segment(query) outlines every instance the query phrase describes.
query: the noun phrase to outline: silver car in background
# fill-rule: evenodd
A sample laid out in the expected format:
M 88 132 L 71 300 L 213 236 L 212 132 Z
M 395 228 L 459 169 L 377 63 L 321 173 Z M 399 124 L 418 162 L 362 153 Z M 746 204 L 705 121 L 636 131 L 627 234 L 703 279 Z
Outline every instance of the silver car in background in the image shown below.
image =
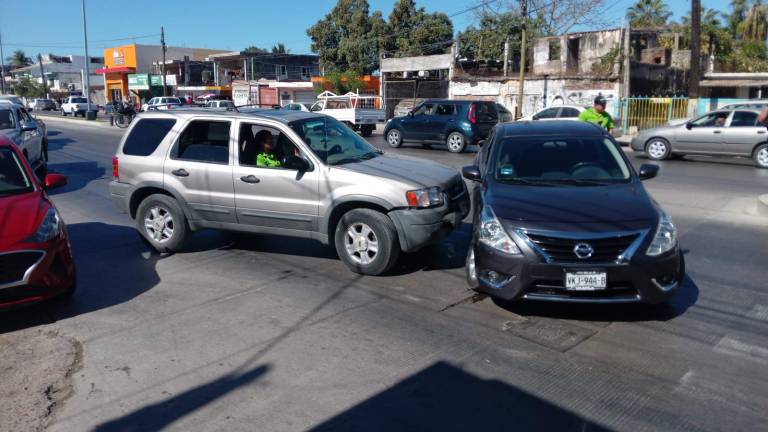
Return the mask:
M 760 111 L 753 109 L 736 109 L 734 110 L 719 110 L 708 113 L 683 124 L 666 126 L 641 131 L 639 135 L 632 139 L 631 146 L 634 151 L 644 152 L 651 160 L 663 160 L 674 156 L 693 155 L 751 157 L 758 168 L 768 168 L 768 126 L 756 122 Z

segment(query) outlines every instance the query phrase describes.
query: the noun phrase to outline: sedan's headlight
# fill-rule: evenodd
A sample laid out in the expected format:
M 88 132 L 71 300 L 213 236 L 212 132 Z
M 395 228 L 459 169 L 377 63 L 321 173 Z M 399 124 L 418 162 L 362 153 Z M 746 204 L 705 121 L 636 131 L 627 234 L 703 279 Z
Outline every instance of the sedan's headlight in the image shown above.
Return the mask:
M 677 235 L 676 228 L 670 216 L 662 210 L 660 210 L 660 217 L 656 233 L 647 251 L 647 255 L 652 256 L 658 256 L 674 248 L 677 244 Z
M 36 232 L 28 238 L 27 237 L 26 242 L 35 243 L 42 243 L 50 240 L 60 231 L 62 224 L 58 214 L 54 207 L 50 207 L 46 213 Z
M 407 191 L 406 194 L 406 198 L 409 206 L 413 208 L 427 208 L 442 205 L 444 201 L 442 192 L 439 187 L 431 187 L 423 189 Z
M 492 210 L 490 206 L 485 206 L 481 214 L 480 219 L 479 235 L 478 240 L 482 243 L 500 251 L 512 255 L 517 255 L 521 254 L 520 250 L 514 241 L 510 237 L 504 229 Z

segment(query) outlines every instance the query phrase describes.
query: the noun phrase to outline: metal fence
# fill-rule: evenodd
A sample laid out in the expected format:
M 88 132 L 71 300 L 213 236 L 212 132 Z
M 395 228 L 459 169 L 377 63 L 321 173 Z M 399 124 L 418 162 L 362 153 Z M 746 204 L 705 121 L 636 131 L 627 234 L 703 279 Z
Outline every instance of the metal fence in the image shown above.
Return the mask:
M 667 124 L 668 120 L 679 118 L 685 118 L 688 114 L 688 97 L 668 97 L 664 98 L 648 97 L 630 97 L 621 101 L 621 110 L 620 115 L 624 132 L 626 133 L 631 127 L 635 127 L 639 130 L 651 128 Z

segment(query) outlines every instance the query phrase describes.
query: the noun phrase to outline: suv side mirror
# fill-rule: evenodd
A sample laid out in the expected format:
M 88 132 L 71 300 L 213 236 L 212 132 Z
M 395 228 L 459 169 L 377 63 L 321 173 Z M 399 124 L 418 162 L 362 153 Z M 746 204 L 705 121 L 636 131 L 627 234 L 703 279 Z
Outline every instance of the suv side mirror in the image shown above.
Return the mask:
M 639 172 L 639 176 L 640 180 L 646 180 L 654 178 L 658 175 L 659 169 L 659 165 L 649 164 L 643 164 L 640 168 Z
M 52 189 L 56 188 L 61 187 L 67 184 L 67 177 L 60 174 L 52 173 L 46 175 L 44 181 L 45 189 Z
M 21 123 L 21 131 L 24 132 L 35 131 L 37 128 L 37 124 L 34 122 L 28 122 L 30 121 Z
M 481 181 L 481 175 L 479 167 L 475 165 L 468 166 L 464 166 L 462 169 L 462 176 L 468 180 L 477 181 Z
M 283 167 L 292 170 L 296 170 L 300 172 L 304 172 L 309 170 L 310 166 L 309 162 L 305 159 L 298 156 L 293 155 L 287 156 L 284 160 Z
M 689 121 L 688 123 L 687 121 L 685 125 L 686 129 L 690 130 L 694 127 L 693 123 Z
M 537 114 L 532 116 L 532 120 L 539 120 L 540 118 L 541 117 Z

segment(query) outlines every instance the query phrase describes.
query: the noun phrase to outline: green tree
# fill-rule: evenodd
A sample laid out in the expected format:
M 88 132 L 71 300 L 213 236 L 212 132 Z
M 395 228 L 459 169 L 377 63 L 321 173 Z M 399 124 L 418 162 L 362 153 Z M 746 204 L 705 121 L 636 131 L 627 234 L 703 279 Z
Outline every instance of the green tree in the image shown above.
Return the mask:
M 728 28 L 733 37 L 738 37 L 738 26 L 746 17 L 747 10 L 749 9 L 749 0 L 731 0 L 731 14 L 722 13 L 726 19 Z
M 20 68 L 32 64 L 32 59 L 26 56 L 25 52 L 21 50 L 17 50 L 12 53 L 13 54 L 5 59 L 9 62 L 12 69 Z
M 285 48 L 285 47 L 284 43 L 278 42 L 277 44 L 272 47 L 271 52 L 274 54 L 285 54 L 290 53 L 290 50 Z
M 443 13 L 427 13 L 423 7 L 417 7 L 414 0 L 397 0 L 389 16 L 387 27 L 388 32 L 382 36 L 381 45 L 385 50 L 406 56 L 425 55 L 444 52 L 446 45 L 452 42 L 453 32 L 453 26 L 449 17 Z
M 636 27 L 656 27 L 666 25 L 669 18 L 672 14 L 667 5 L 663 0 L 637 0 L 630 8 L 627 13 L 627 18 L 630 22 L 631 26 Z
M 768 35 L 768 7 L 759 0 L 756 0 L 746 13 L 746 15 L 742 21 L 737 25 L 737 34 L 743 39 L 749 41 L 759 41 L 764 43 Z
M 28 99 L 32 98 L 36 98 L 45 96 L 45 90 L 42 85 L 34 81 L 30 77 L 26 76 L 20 78 L 17 82 L 12 85 L 12 89 L 13 93 L 20 97 L 24 97 Z
M 247 47 L 244 50 L 244 52 L 252 54 L 257 54 L 268 53 L 268 50 L 252 45 Z
M 504 46 L 507 37 L 510 42 L 510 58 L 512 58 L 512 53 L 520 51 L 521 33 L 523 20 L 517 13 L 513 12 L 500 13 L 485 13 L 481 14 L 478 27 L 471 25 L 464 31 L 459 33 L 458 37 L 460 50 L 460 56 L 470 59 L 482 59 L 503 60 Z M 540 32 L 543 27 L 540 24 L 539 20 L 529 20 L 527 27 L 528 28 L 527 37 L 530 46 L 530 42 L 534 37 L 543 36 Z

